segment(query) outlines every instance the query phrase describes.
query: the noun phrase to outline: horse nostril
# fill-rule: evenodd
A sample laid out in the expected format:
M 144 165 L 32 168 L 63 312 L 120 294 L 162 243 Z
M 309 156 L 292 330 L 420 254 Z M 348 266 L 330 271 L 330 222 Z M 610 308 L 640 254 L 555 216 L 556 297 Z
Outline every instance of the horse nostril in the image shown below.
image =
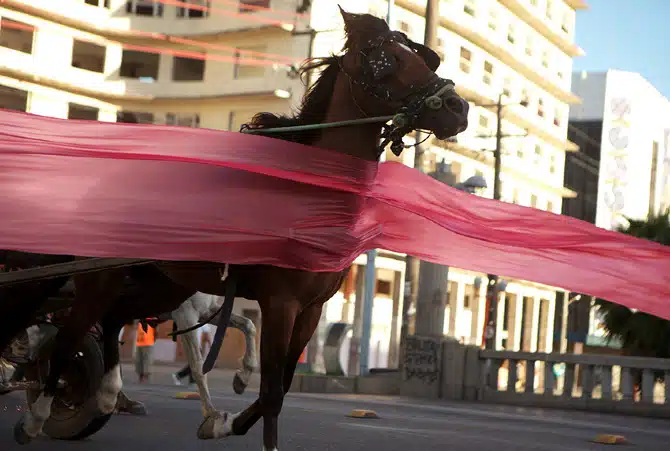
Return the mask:
M 444 103 L 447 109 L 451 111 L 456 114 L 463 114 L 465 109 L 464 102 L 458 97 L 452 97 L 445 99 Z

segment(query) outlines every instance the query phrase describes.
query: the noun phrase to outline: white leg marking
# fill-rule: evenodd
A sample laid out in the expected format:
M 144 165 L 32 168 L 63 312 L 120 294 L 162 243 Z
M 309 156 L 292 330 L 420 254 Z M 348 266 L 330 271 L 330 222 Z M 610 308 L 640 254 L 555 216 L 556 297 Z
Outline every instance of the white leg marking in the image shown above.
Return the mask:
M 122 382 L 119 363 L 103 376 L 101 384 L 97 394 L 98 407 L 103 414 L 108 414 L 114 411 L 116 405 L 118 394 L 121 390 L 122 386 Z
M 264 445 L 263 444 L 262 451 L 268 451 Z M 272 451 L 278 451 L 278 449 L 276 448 L 271 449 L 273 450 L 269 450 Z
M 197 339 L 197 331 L 192 331 L 182 335 L 182 344 L 190 367 L 192 372 L 192 376 L 198 388 L 198 392 L 200 396 L 202 410 L 204 417 L 215 414 L 216 410 L 213 404 L 209 391 L 206 376 L 202 373 L 203 359 Z M 198 313 L 196 309 L 191 308 L 193 303 L 184 304 L 172 312 L 172 316 L 180 330 L 186 329 L 193 326 L 198 323 Z
M 46 396 L 42 393 L 33 404 L 31 409 L 26 412 L 24 419 L 24 430 L 30 437 L 34 438 L 39 435 L 45 422 L 50 417 L 53 396 Z
M 217 417 L 214 421 L 213 432 L 214 438 L 221 438 L 233 435 L 233 421 L 241 414 L 237 413 L 235 414 L 225 413 Z
M 252 321 L 245 317 L 231 313 L 230 326 L 238 329 L 244 334 L 245 340 L 245 353 L 243 357 L 243 368 L 237 371 L 238 376 L 245 386 L 246 387 L 249 383 L 250 378 L 253 372 L 257 369 L 256 336 L 256 329 Z

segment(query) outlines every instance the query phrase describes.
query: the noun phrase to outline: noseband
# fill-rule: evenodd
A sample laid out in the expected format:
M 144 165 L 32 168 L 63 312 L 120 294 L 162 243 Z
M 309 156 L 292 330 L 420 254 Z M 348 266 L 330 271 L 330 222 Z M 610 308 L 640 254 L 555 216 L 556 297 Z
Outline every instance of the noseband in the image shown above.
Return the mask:
M 340 68 L 348 78 L 351 85 L 357 85 L 367 94 L 378 100 L 388 103 L 397 108 L 391 124 L 383 126 L 382 141 L 379 147 L 379 155 L 383 152 L 387 145 L 391 142 L 391 150 L 396 156 L 400 155 L 406 146 L 401 139 L 409 133 L 415 130 L 420 113 L 424 107 L 433 110 L 440 110 L 443 106 L 442 96 L 448 92 L 455 92 L 455 85 L 453 81 L 436 76 L 423 86 L 411 85 L 407 87 L 409 94 L 402 96 L 398 96 L 388 87 L 379 81 L 391 74 L 395 73 L 398 68 L 394 58 L 383 46 L 396 42 L 408 47 L 422 57 L 431 70 L 435 71 L 440 63 L 440 58 L 436 53 L 427 47 L 412 41 L 402 32 L 391 32 L 369 41 L 367 45 L 359 51 L 364 61 L 362 78 L 352 77 L 344 68 L 342 63 L 343 55 L 339 59 Z M 368 115 L 359 107 L 363 114 Z

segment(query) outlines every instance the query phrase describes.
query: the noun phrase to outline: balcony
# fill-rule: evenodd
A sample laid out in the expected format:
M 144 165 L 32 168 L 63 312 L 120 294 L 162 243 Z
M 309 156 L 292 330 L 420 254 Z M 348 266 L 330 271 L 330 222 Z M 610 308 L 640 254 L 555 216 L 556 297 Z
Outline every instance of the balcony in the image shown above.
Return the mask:
M 498 36 L 493 36 L 487 20 L 483 18 L 475 18 L 461 10 L 457 14 L 453 11 L 442 11 L 440 17 L 440 25 L 453 32 L 463 37 L 502 62 L 506 65 L 562 102 L 570 104 L 581 104 L 581 99 L 563 88 L 557 80 L 558 76 L 548 78 L 515 55 L 516 51 L 510 47 L 508 42 L 501 44 Z M 396 0 L 396 4 L 415 14 L 425 16 L 425 3 L 420 0 Z
M 584 56 L 584 51 L 572 42 L 572 36 L 567 34 L 558 24 L 550 24 L 535 11 L 530 10 L 518 0 L 498 0 L 501 4 L 534 29 L 563 52 L 571 57 Z
M 211 37 L 227 33 L 251 31 L 257 29 L 272 29 L 288 32 L 309 22 L 306 16 L 295 14 L 295 2 L 288 0 L 270 0 L 269 5 L 271 10 L 261 8 L 247 9 L 239 5 L 242 0 L 218 0 L 214 2 L 203 0 L 109 0 L 109 8 L 87 4 L 82 0 L 4 0 L 5 5 L 41 18 L 74 28 L 109 37 L 136 38 L 140 37 L 151 38 L 151 33 L 196 37 Z M 265 3 L 254 2 L 260 6 Z M 192 9 L 186 7 L 193 4 Z
M 70 66 L 65 64 L 60 69 L 44 63 L 39 57 L 0 46 L 0 60 L 6 62 L 0 70 L 1 74 L 82 95 L 103 100 L 149 101 L 159 99 L 180 99 L 270 95 L 285 98 L 292 93 L 301 93 L 302 86 L 299 80 L 288 79 L 284 70 L 275 71 L 270 67 L 264 68 L 258 77 L 243 79 L 233 79 L 233 70 L 230 64 L 218 67 L 207 73 L 204 81 L 173 81 L 169 71 L 165 66 L 161 66 L 160 75 L 157 80 L 151 77 L 138 76 L 134 78 L 122 77 L 118 69 L 101 73 Z M 217 77 L 217 83 L 207 81 L 211 78 Z M 229 74 L 225 78 L 223 72 Z

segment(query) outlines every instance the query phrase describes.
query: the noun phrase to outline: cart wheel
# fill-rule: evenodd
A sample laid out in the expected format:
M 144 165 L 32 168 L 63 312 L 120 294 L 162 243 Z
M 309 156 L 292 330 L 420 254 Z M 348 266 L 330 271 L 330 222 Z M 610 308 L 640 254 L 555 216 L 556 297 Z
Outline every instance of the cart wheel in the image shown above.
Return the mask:
M 81 440 L 96 433 L 108 422 L 112 415 L 101 415 L 97 405 L 96 392 L 101 382 L 104 372 L 103 355 L 97 341 L 91 335 L 87 335 L 71 361 L 66 371 L 60 378 L 66 382 L 65 387 L 58 389 L 52 405 L 51 416 L 44 424 L 43 431 L 49 438 L 64 440 Z M 30 365 L 26 370 L 26 378 L 30 380 L 45 380 L 49 365 L 48 359 L 54 342 L 52 337 L 39 348 L 39 364 Z M 32 406 L 39 396 L 41 390 L 27 390 L 27 405 Z

